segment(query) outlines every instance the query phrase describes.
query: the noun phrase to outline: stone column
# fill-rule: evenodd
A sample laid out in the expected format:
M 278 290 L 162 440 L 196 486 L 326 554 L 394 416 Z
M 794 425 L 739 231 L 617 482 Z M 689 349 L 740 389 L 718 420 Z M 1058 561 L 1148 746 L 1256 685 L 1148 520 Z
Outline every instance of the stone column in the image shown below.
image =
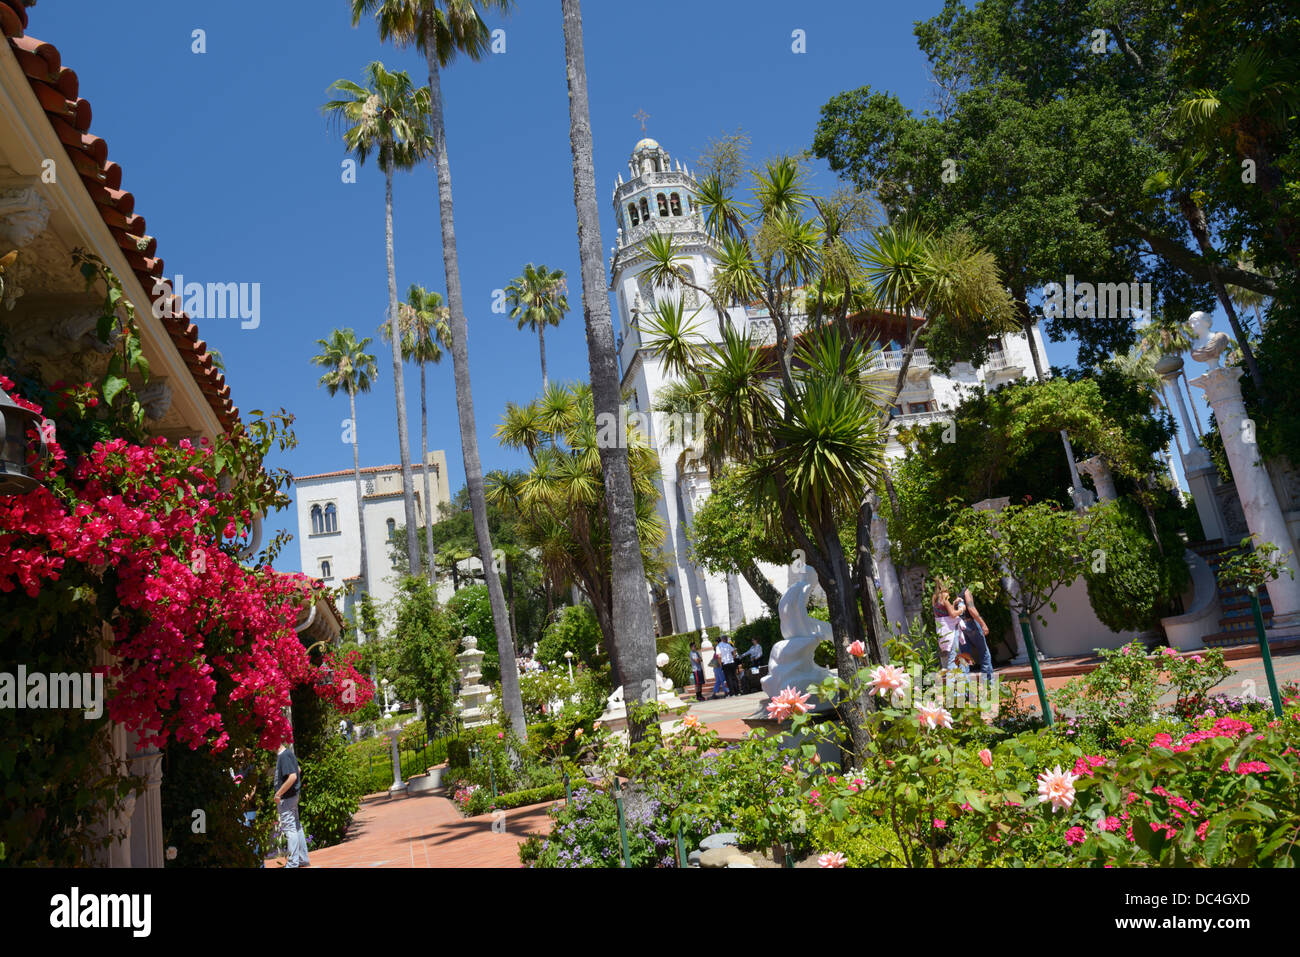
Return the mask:
M 1179 385 L 1180 378 L 1185 379 L 1183 375 L 1184 362 L 1178 355 L 1166 355 L 1157 363 L 1156 370 L 1162 381 L 1173 390 L 1182 422 L 1183 432 L 1188 438 L 1186 453 L 1178 446 L 1188 486 L 1194 501 L 1206 540 L 1210 541 L 1226 539 L 1225 526 L 1214 491 L 1219 479 L 1217 471 L 1209 455 L 1200 442 L 1199 429 L 1194 427 Z
M 1247 417 L 1238 380 L 1243 372 L 1239 367 L 1211 369 L 1190 383 L 1204 390 L 1208 401 L 1215 413 L 1247 525 L 1257 543 L 1271 542 L 1288 555 L 1286 562 L 1295 577 L 1282 576 L 1266 586 L 1273 610 L 1273 628 L 1288 627 L 1300 624 L 1300 565 L 1294 552 L 1295 548 L 1268 472 L 1258 457 L 1258 447 L 1253 441 L 1253 431 L 1246 428 Z
M 1112 472 L 1102 456 L 1098 455 L 1078 463 L 1080 469 L 1091 477 L 1097 492 L 1100 501 L 1110 501 L 1118 498 Z
M 160 868 L 164 866 L 163 827 L 161 807 L 162 755 L 155 747 L 134 755 L 131 761 L 131 774 L 144 779 L 144 784 L 136 799 L 131 818 L 130 845 L 132 867 L 139 868 L 145 867 Z
M 894 629 L 906 629 L 908 621 L 897 571 L 891 557 L 888 537 L 887 520 L 879 508 L 873 511 L 870 529 L 874 559 L 881 590 L 887 627 Z

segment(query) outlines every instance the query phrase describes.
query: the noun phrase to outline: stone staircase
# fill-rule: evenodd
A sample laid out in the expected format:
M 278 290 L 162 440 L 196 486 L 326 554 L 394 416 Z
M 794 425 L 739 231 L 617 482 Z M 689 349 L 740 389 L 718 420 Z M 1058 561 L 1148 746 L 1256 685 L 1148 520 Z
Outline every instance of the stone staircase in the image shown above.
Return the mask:
M 1205 638 L 1206 647 L 1227 647 L 1256 643 L 1257 639 L 1249 593 L 1243 588 L 1228 589 L 1219 584 L 1218 591 L 1220 605 L 1223 615 L 1219 620 L 1220 631 Z M 1238 547 L 1217 542 L 1196 542 L 1189 547 L 1205 560 L 1217 577 L 1219 563 Z M 1261 591 L 1259 596 L 1265 628 L 1271 627 L 1272 619 L 1272 608 L 1267 592 Z

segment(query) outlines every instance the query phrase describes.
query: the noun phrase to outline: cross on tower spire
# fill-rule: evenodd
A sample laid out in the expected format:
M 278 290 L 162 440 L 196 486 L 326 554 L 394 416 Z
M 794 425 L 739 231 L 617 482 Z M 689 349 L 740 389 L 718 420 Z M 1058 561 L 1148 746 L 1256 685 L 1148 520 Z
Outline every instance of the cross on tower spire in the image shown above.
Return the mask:
M 646 130 L 646 120 L 649 118 L 650 114 L 646 113 L 643 109 L 639 109 L 637 113 L 633 115 L 635 119 L 639 120 L 641 124 L 641 127 L 643 134 Z

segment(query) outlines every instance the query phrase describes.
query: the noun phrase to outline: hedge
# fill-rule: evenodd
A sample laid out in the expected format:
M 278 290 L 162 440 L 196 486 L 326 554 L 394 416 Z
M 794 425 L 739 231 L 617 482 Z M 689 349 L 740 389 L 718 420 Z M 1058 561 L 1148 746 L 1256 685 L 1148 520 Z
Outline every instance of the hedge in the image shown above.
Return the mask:
M 554 800 L 564 797 L 565 791 L 563 782 L 544 786 L 500 794 L 494 799 L 482 788 L 471 797 L 467 811 L 467 816 L 474 816 L 494 810 L 506 810 Z

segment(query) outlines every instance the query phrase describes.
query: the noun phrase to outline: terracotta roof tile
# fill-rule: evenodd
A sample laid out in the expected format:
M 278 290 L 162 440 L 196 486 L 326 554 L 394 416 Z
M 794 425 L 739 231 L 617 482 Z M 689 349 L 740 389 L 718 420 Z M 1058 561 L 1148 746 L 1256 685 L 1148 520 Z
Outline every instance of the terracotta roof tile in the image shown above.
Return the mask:
M 108 161 L 108 145 L 104 139 L 89 132 L 92 115 L 90 103 L 80 97 L 77 73 L 63 65 L 60 52 L 54 45 L 25 34 L 29 18 L 21 0 L 0 0 L 0 34 L 6 38 L 38 101 L 101 216 L 148 296 L 153 294 L 154 279 L 163 275 L 164 261 L 157 257 L 157 240 L 147 234 L 145 219 L 135 212 L 135 196 L 122 190 L 122 171 L 117 163 Z M 238 408 L 230 401 L 230 390 L 221 372 L 215 368 L 195 325 L 180 310 L 175 318 L 163 318 L 164 327 L 225 430 L 239 424 Z

